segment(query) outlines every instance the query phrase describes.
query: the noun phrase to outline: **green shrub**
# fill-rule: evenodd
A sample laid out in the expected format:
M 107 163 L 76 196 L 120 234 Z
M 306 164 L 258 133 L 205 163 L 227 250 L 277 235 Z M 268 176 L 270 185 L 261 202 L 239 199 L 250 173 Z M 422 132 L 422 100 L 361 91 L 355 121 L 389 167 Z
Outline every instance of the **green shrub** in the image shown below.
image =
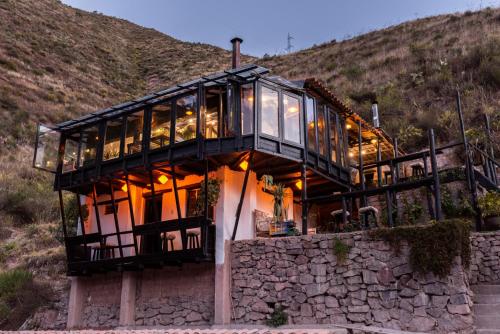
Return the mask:
M 484 217 L 500 216 L 500 193 L 491 191 L 485 194 L 478 199 L 478 204 L 481 211 L 481 215 Z
M 360 66 L 356 64 L 352 64 L 347 66 L 340 71 L 340 75 L 341 74 L 347 77 L 348 79 L 353 80 L 360 78 L 364 73 L 364 69 Z
M 268 326 L 273 327 L 278 327 L 284 325 L 288 323 L 288 317 L 286 313 L 284 312 L 280 306 L 276 306 L 272 314 L 271 313 L 271 318 L 267 320 L 267 322 Z
M 390 229 L 381 229 L 370 231 L 370 235 L 374 238 L 384 240 L 390 244 L 397 254 L 399 253 L 403 242 L 407 242 L 410 248 L 410 264 L 413 270 L 421 274 L 432 273 L 441 277 L 445 277 L 450 273 L 453 262 L 456 256 L 460 256 L 464 267 L 468 268 L 470 264 L 470 230 L 471 226 L 469 222 L 461 220 L 448 220 L 440 222 L 433 222 L 425 226 L 405 227 L 398 227 Z
M 344 264 L 348 257 L 350 250 L 351 247 L 338 238 L 335 238 L 334 241 L 333 246 L 333 250 L 334 254 L 336 257 L 339 264 Z

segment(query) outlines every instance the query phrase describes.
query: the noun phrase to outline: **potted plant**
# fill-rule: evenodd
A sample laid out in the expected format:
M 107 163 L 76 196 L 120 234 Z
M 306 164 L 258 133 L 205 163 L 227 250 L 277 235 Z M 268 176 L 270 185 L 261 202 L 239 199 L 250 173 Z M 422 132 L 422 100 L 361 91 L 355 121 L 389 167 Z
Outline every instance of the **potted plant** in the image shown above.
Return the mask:
M 288 219 L 288 207 L 286 207 L 284 203 L 285 191 L 285 185 L 281 183 L 274 184 L 272 176 L 268 175 L 264 175 L 261 180 L 264 184 L 264 189 L 270 191 L 273 196 L 273 223 L 270 228 L 270 235 L 294 235 L 298 234 L 294 221 Z
M 219 197 L 221 181 L 217 178 L 209 178 L 207 183 L 208 187 L 208 207 L 214 207 L 217 203 Z M 200 183 L 200 193 L 196 200 L 196 204 L 195 215 L 203 215 L 205 206 L 205 182 L 203 179 Z
M 484 218 L 485 228 L 487 230 L 500 230 L 500 193 L 491 191 L 485 194 L 478 199 L 478 204 L 481 211 L 482 217 Z

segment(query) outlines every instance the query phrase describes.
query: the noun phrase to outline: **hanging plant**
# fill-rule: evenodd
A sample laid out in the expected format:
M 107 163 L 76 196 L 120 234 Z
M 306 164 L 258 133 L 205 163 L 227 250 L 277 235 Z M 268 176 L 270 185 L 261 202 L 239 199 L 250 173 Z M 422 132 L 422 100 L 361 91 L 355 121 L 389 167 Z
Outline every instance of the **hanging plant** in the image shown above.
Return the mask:
M 217 203 L 219 198 L 221 181 L 217 178 L 209 178 L 207 184 L 208 182 L 208 206 L 211 207 L 215 206 Z M 196 206 L 195 215 L 201 215 L 204 213 L 205 203 L 205 182 L 203 179 L 200 183 L 200 191 L 199 195 L 196 200 Z

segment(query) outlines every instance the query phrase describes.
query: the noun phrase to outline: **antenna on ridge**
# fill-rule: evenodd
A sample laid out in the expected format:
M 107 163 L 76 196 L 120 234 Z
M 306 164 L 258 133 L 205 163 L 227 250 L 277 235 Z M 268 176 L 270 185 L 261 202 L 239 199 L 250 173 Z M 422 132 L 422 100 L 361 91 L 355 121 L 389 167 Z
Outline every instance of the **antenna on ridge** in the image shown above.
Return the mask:
M 294 47 L 291 43 L 291 41 L 295 38 L 289 33 L 288 32 L 287 39 L 287 46 L 285 50 L 286 50 L 288 54 L 289 53 L 291 52 L 293 47 Z

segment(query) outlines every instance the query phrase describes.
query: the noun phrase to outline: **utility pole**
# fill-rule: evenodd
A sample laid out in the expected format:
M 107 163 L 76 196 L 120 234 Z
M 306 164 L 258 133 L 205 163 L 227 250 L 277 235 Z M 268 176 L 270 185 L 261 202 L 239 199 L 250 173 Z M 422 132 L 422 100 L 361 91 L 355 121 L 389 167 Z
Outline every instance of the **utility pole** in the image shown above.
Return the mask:
M 294 47 L 291 43 L 291 41 L 295 38 L 289 33 L 288 32 L 287 39 L 287 46 L 285 50 L 286 50 L 288 54 L 289 53 L 291 52 L 293 47 Z

